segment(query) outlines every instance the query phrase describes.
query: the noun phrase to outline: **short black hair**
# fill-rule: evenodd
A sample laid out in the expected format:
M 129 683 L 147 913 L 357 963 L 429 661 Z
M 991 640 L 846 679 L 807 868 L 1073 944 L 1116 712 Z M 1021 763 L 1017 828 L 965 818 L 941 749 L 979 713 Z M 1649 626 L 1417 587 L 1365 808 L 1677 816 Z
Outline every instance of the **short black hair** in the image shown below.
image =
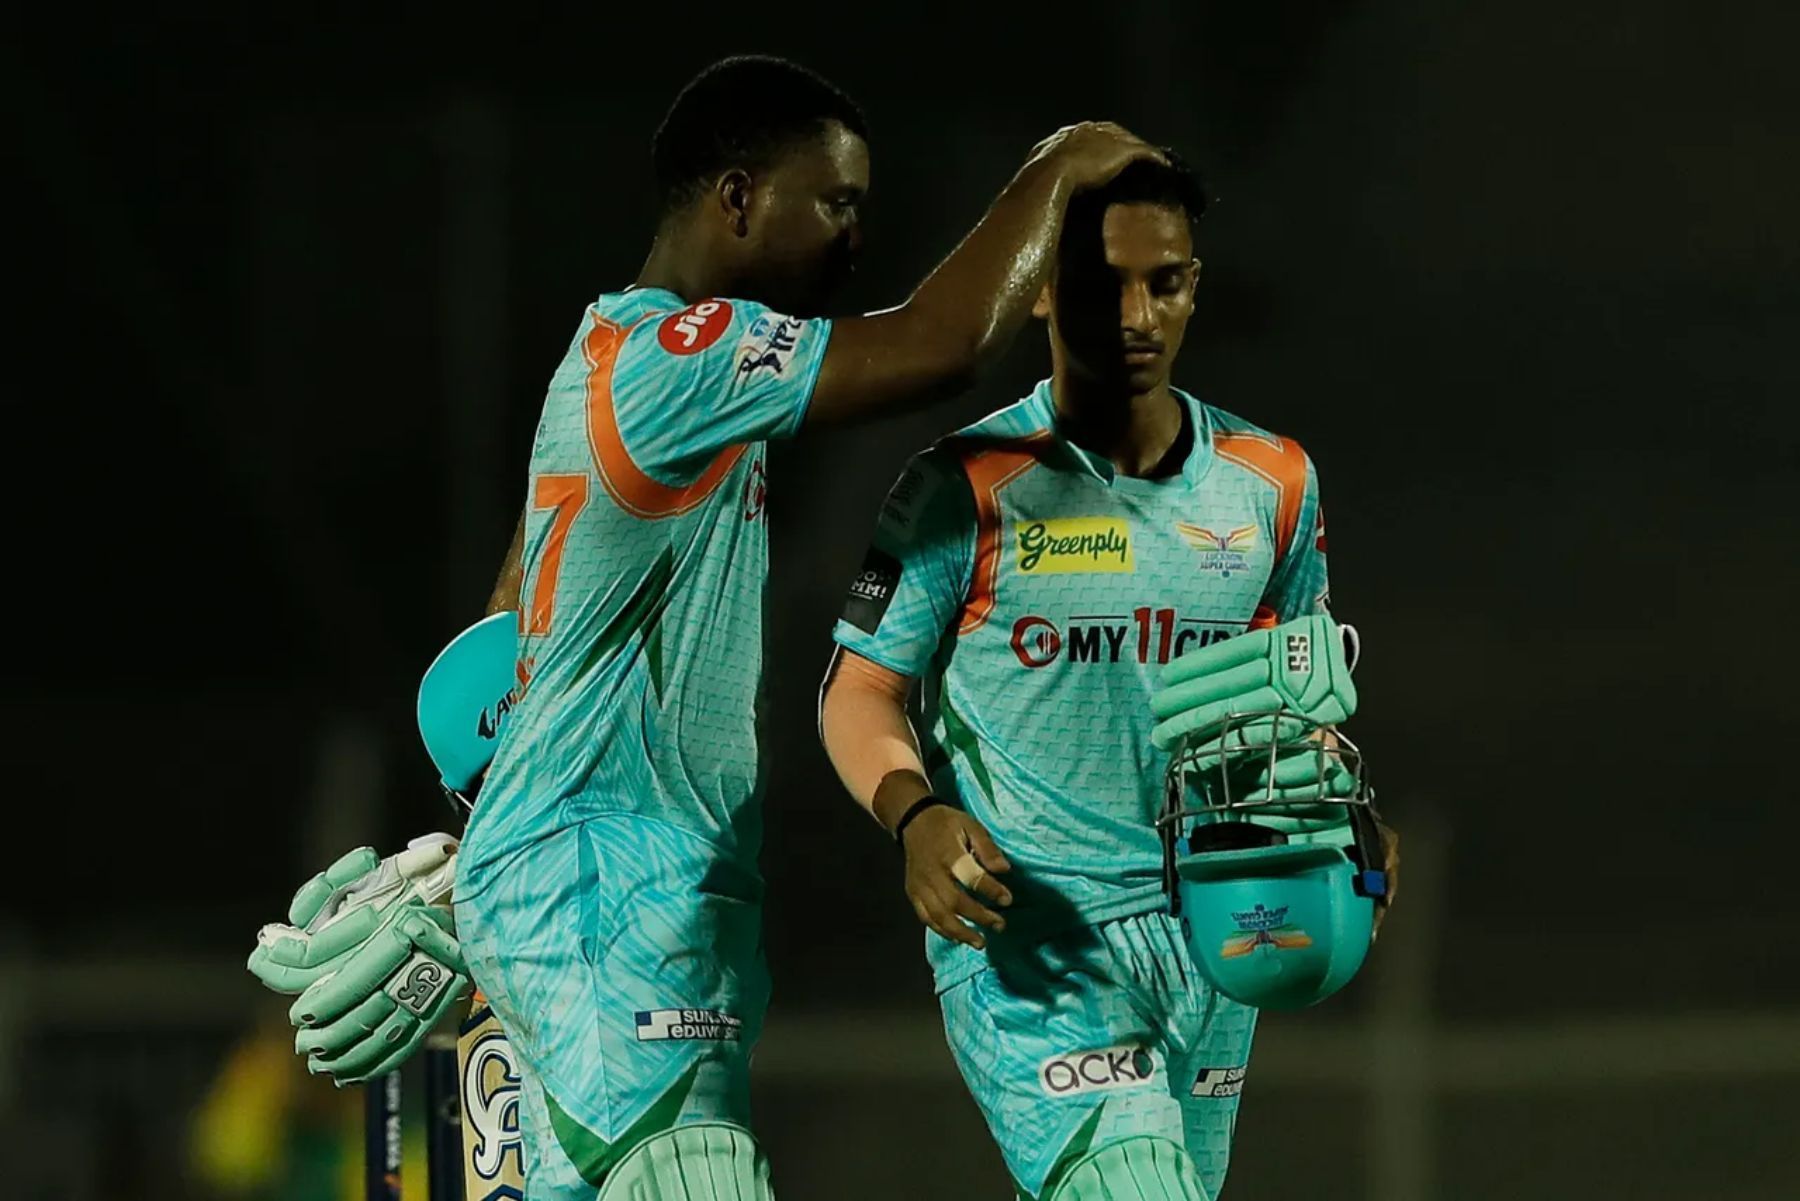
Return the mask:
M 728 167 L 765 167 L 782 151 L 819 133 L 827 121 L 836 120 L 866 141 L 868 128 L 862 111 L 844 92 L 811 70 L 782 58 L 762 55 L 729 56 L 705 69 L 681 90 L 653 138 L 652 157 L 661 210 L 666 214 L 691 200 Z
M 1080 194 L 1071 201 L 1066 224 L 1072 227 L 1091 223 L 1097 228 L 1111 204 L 1146 203 L 1183 212 L 1191 224 L 1201 219 L 1207 207 L 1204 186 L 1198 174 L 1172 149 L 1162 148 L 1167 164 L 1151 160 L 1140 160 L 1130 163 L 1105 185 Z

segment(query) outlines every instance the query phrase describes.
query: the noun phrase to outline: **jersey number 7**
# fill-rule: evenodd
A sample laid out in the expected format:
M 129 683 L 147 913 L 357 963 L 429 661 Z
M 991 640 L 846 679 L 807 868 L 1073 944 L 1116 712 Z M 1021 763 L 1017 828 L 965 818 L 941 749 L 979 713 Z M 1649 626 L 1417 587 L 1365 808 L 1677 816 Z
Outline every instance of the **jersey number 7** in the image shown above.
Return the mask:
M 585 473 L 540 475 L 536 478 L 533 487 L 533 508 L 538 511 L 554 510 L 550 531 L 544 546 L 537 578 L 532 591 L 523 633 L 533 636 L 549 634 L 551 628 L 555 596 L 567 535 L 575 520 L 588 503 L 589 481 Z

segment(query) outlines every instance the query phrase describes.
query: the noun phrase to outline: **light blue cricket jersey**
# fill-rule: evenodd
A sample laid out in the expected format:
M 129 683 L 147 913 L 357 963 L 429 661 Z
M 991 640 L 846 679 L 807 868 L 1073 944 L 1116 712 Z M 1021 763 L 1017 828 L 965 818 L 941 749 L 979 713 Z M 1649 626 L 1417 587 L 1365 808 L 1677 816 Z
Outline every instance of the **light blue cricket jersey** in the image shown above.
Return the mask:
M 1160 808 L 1167 756 L 1152 747 L 1150 701 L 1160 664 L 1210 642 L 1326 609 L 1328 597 L 1324 535 L 1313 466 L 1299 445 L 1177 391 L 1196 436 L 1180 475 L 1153 481 L 1118 475 L 1109 462 L 1058 436 L 1050 382 L 913 459 L 884 503 L 870 552 L 834 632 L 840 645 L 896 672 L 925 679 L 932 710 L 923 743 L 935 790 L 962 805 L 988 828 L 1012 862 L 1010 932 L 1024 938 L 1160 907 L 1161 851 L 1153 824 Z M 931 934 L 927 946 L 941 990 L 979 969 L 982 955 Z
M 752 301 L 716 299 L 688 305 L 667 290 L 635 289 L 602 296 L 590 307 L 549 387 L 531 455 L 521 605 L 520 674 L 530 680 L 505 729 L 461 847 L 458 893 L 478 894 L 496 866 L 539 839 L 596 815 L 622 812 L 655 818 L 694 832 L 715 845 L 721 858 L 753 874 L 760 842 L 758 709 L 768 537 L 764 515 L 766 441 L 798 432 L 825 353 L 831 322 L 781 316 Z

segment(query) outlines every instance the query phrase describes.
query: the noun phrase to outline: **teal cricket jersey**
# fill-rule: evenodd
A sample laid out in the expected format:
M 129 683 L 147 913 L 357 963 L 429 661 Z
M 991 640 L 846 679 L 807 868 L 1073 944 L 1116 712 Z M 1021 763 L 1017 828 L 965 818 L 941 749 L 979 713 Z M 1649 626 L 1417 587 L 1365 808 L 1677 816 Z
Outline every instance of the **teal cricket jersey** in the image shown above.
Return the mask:
M 463 897 L 480 892 L 496 864 L 538 840 L 598 815 L 625 813 L 661 820 L 695 833 L 752 874 L 760 841 L 758 724 L 767 546 L 764 504 L 766 440 L 793 436 L 800 427 L 829 340 L 830 322 L 786 317 L 747 300 L 715 299 L 689 305 L 667 290 L 634 289 L 602 296 L 590 306 L 548 389 L 532 452 L 527 496 L 519 671 L 526 686 L 505 728 L 461 848 L 458 888 Z
M 1162 904 L 1160 844 L 1154 830 L 1167 758 L 1152 747 L 1150 698 L 1161 663 L 1214 641 L 1325 609 L 1328 597 L 1324 536 L 1314 468 L 1299 445 L 1177 391 L 1195 436 L 1180 475 L 1154 481 L 1120 476 L 1107 461 L 1058 436 L 1049 381 L 1029 395 L 913 458 L 886 499 L 870 550 L 834 632 L 840 645 L 892 670 L 925 680 L 930 724 L 922 739 L 934 788 L 985 824 L 1015 866 L 1007 881 L 1016 898 L 1007 920 L 1014 937 L 1029 937 L 1151 910 Z M 927 943 L 940 990 L 983 966 L 980 954 L 931 934 Z

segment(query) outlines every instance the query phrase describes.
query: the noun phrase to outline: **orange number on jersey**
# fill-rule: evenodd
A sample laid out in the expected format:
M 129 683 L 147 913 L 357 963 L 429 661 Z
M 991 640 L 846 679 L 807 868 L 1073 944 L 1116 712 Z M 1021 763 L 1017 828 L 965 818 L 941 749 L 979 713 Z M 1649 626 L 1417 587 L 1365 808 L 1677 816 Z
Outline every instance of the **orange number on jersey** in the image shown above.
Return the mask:
M 589 482 L 585 473 L 537 476 L 534 487 L 533 506 L 536 510 L 555 509 L 528 612 L 528 623 L 524 632 L 529 635 L 544 635 L 550 632 L 555 596 L 567 535 L 574 521 L 588 502 Z

